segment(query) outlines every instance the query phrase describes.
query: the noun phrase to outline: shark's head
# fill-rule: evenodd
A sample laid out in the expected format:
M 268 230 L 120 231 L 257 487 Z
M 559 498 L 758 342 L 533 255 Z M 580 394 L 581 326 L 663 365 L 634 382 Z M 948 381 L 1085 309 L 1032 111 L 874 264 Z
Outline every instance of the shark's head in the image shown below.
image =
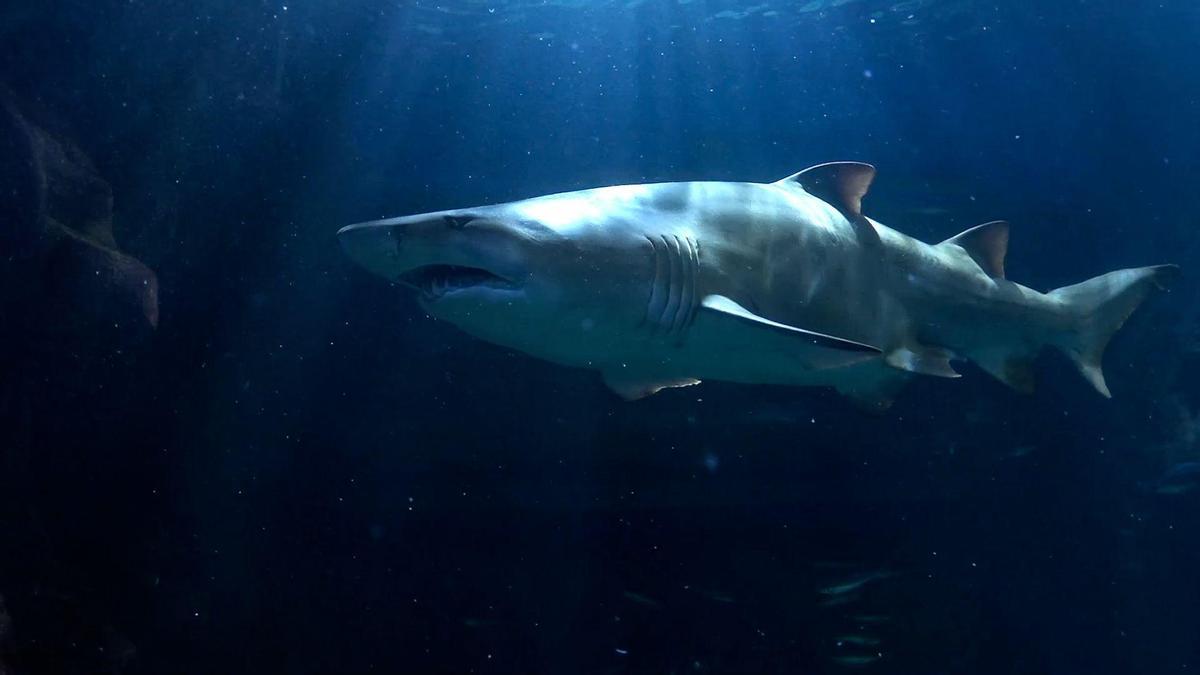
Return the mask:
M 431 315 L 452 323 L 474 336 L 562 363 L 585 365 L 620 346 L 613 343 L 645 317 L 646 297 L 654 272 L 653 250 L 646 238 L 613 226 L 612 217 L 587 208 L 587 200 L 573 200 L 569 194 L 477 208 L 435 212 L 346 226 L 337 233 L 342 247 L 353 260 L 371 272 L 417 291 L 422 305 Z

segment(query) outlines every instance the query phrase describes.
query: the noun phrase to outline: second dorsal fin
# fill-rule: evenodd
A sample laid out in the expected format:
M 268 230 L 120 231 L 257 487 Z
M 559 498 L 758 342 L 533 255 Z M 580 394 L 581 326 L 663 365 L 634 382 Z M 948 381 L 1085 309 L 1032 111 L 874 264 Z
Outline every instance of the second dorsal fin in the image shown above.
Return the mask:
M 959 246 L 969 254 L 986 274 L 996 279 L 1005 279 L 1004 263 L 1009 239 L 1009 224 L 1005 221 L 992 221 L 974 227 L 944 241 L 942 245 L 950 244 Z
M 862 213 L 862 200 L 868 191 L 876 172 L 872 165 L 858 162 L 840 161 L 815 165 L 778 181 L 779 184 L 797 184 L 810 194 L 835 207 L 854 225 L 856 231 L 864 242 L 878 243 L 879 237 L 874 227 Z

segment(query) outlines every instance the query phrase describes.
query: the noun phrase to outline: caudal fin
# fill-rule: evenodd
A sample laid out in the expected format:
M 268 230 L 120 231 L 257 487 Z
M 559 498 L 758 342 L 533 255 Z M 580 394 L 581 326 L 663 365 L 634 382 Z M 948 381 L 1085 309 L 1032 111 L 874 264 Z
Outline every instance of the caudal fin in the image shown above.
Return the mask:
M 1103 395 L 1111 398 L 1101 367 L 1103 352 L 1110 339 L 1154 287 L 1162 288 L 1178 274 L 1178 265 L 1158 265 L 1146 267 L 1117 270 L 1077 284 L 1057 289 L 1049 293 L 1050 297 L 1063 303 L 1066 313 L 1073 318 L 1073 325 L 1053 342 L 1072 359 L 1083 376 Z

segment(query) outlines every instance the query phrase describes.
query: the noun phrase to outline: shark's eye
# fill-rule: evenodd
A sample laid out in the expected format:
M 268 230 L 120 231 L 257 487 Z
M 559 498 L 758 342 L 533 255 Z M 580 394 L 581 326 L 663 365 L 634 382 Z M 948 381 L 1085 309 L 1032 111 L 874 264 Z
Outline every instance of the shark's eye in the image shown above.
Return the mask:
M 464 216 L 446 215 L 442 217 L 446 226 L 453 229 L 462 229 L 475 218 L 470 216 Z

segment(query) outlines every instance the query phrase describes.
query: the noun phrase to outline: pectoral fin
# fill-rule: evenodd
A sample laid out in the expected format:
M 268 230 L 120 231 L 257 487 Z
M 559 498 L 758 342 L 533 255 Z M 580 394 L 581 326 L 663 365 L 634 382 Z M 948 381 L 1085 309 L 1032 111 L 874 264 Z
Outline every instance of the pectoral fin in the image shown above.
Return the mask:
M 858 342 L 784 324 L 756 315 L 729 298 L 721 295 L 709 295 L 702 300 L 701 305 L 703 310 L 741 322 L 747 326 L 791 337 L 801 342 L 831 350 L 877 355 L 881 353 L 880 349 Z
M 758 315 L 725 296 L 709 295 L 701 303 L 691 333 L 694 338 L 702 340 L 712 357 L 727 366 L 740 362 L 771 370 L 777 375 L 785 372 L 810 371 L 844 367 L 879 357 L 882 352 L 875 347 L 854 341 L 781 323 Z M 769 373 L 759 377 L 770 379 Z

